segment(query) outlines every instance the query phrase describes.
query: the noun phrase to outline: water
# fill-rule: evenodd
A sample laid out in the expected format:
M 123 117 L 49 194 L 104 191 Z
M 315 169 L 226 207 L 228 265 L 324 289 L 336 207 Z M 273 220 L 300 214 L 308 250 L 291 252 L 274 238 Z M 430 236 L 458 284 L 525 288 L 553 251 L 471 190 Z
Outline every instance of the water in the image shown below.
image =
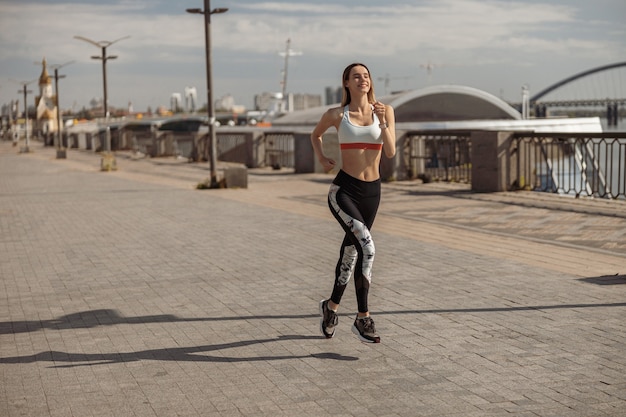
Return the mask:
M 554 175 L 557 179 L 553 179 L 545 162 L 538 163 L 537 171 L 543 174 L 540 178 L 542 190 L 552 190 L 556 189 L 559 193 L 571 195 L 598 195 L 615 198 L 626 199 L 626 138 L 619 138 L 593 139 L 585 145 L 582 141 L 578 141 L 577 152 L 561 158 L 550 160 Z M 554 181 L 558 182 L 556 187 Z

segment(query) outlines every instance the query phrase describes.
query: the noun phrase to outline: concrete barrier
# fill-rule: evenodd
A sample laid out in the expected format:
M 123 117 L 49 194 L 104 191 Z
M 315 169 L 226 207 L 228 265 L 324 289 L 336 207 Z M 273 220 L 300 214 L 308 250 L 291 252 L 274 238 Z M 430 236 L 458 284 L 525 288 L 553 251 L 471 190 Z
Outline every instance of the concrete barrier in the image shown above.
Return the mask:
M 224 169 L 224 181 L 226 188 L 248 188 L 248 171 L 247 167 L 244 166 L 240 167 L 229 167 Z

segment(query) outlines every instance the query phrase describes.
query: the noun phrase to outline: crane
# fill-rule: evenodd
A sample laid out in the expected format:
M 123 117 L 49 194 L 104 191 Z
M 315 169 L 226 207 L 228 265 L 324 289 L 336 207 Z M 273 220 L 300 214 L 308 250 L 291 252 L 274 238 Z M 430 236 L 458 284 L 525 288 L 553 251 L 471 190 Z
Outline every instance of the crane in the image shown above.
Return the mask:
M 432 84 L 432 73 L 435 67 L 442 67 L 445 65 L 441 64 L 436 64 L 429 61 L 430 62 L 428 62 L 424 64 L 420 64 L 420 67 L 425 69 L 427 71 L 428 81 L 428 85 Z
M 408 76 L 392 77 L 391 78 L 389 74 L 386 74 L 385 77 L 378 77 L 377 80 L 380 81 L 384 81 L 385 94 L 389 93 L 389 89 L 390 81 L 392 80 L 401 79 L 405 79 L 415 78 L 412 76 Z

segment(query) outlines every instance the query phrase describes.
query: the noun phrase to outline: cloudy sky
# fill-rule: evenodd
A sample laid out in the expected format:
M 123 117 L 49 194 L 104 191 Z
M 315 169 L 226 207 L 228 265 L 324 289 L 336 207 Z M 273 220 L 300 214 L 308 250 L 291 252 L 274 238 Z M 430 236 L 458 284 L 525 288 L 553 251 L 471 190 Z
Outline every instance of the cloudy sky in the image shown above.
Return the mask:
M 342 2 L 326 0 L 302 1 L 213 0 L 210 8 L 227 7 L 228 13 L 212 16 L 214 99 L 230 93 L 237 103 L 252 107 L 254 94 L 280 90 L 284 60 L 280 55 L 290 37 L 292 49 L 303 54 L 289 59 L 287 91 L 323 95 L 326 86 L 339 87 L 342 68 L 354 61 L 364 62 L 370 67 L 379 97 L 387 91 L 419 88 L 436 84 L 459 84 L 478 88 L 508 100 L 519 101 L 522 85 L 526 84 L 535 93 L 573 74 L 599 66 L 626 60 L 626 2 L 622 0 L 347 0 Z M 103 95 L 101 62 L 89 58 L 102 52 L 97 47 L 73 38 L 77 35 L 97 41 L 131 37 L 113 44 L 106 52 L 119 58 L 107 63 L 109 105 L 120 107 L 132 102 L 136 111 L 169 104 L 171 93 L 183 93 L 186 86 L 197 87 L 200 104 L 206 103 L 204 32 L 203 16 L 185 13 L 186 8 L 203 8 L 203 0 L 0 0 L 0 105 L 22 97 L 20 83 L 37 79 L 41 71 L 40 61 L 45 57 L 49 64 L 71 63 L 58 71 L 67 77 L 59 81 L 61 107 L 80 109 Z M 36 82 L 28 87 L 39 92 Z

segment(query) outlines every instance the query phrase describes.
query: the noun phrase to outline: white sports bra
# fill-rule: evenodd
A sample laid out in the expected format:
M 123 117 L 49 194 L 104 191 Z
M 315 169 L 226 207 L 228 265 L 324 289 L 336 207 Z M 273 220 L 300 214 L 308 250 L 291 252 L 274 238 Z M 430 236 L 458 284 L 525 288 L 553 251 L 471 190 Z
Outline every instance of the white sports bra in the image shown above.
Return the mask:
M 373 124 L 365 126 L 358 126 L 351 123 L 349 117 L 349 105 L 345 105 L 343 113 L 343 116 L 338 129 L 338 139 L 341 149 L 368 149 L 381 150 L 383 143 L 381 136 L 381 130 L 379 126 L 379 118 L 373 113 Z

